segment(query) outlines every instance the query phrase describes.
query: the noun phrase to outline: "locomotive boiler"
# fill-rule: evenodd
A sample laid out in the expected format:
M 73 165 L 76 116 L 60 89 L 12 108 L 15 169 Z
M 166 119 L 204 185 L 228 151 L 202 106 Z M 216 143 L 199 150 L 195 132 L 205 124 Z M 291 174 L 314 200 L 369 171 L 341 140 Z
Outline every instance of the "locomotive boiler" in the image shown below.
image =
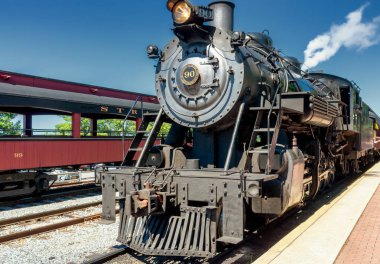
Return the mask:
M 157 59 L 155 87 L 161 109 L 158 113 L 146 114 L 120 168 L 101 172 L 103 195 L 103 219 L 115 220 L 115 195 L 119 193 L 120 215 L 119 241 L 142 253 L 152 255 L 210 257 L 218 252 L 219 246 L 238 243 L 255 228 L 282 215 L 292 208 L 302 205 L 323 189 L 331 186 L 336 178 L 358 171 L 360 167 L 372 162 L 377 151 L 374 139 L 378 132 L 378 116 L 360 99 L 358 87 L 344 78 L 322 73 L 306 74 L 300 70 L 300 61 L 291 57 L 283 57 L 273 46 L 272 39 L 265 33 L 235 31 L 233 26 L 234 4 L 228 1 L 216 1 L 207 6 L 193 6 L 190 2 L 181 0 L 168 0 L 167 6 L 172 15 L 174 23 L 174 37 L 162 51 L 154 44 L 147 48 L 148 58 Z M 173 124 L 164 145 L 152 146 L 164 121 Z M 137 154 L 139 159 L 134 164 L 133 159 Z

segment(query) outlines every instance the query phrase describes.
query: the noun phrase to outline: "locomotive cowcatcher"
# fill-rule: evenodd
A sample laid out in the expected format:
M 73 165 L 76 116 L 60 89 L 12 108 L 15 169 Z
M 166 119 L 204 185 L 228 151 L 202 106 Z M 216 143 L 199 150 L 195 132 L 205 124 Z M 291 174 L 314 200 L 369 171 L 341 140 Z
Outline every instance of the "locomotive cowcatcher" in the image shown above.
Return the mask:
M 210 257 L 218 253 L 219 246 L 238 243 L 257 227 L 279 217 L 292 208 L 302 205 L 323 189 L 331 186 L 336 178 L 353 173 L 372 161 L 378 152 L 375 142 L 378 131 L 378 117 L 360 98 L 359 89 L 355 84 L 343 78 L 323 73 L 305 73 L 300 70 L 300 63 L 293 57 L 282 57 L 272 44 L 272 40 L 266 33 L 247 33 L 233 30 L 233 3 L 226 1 L 216 1 L 207 6 L 194 6 L 184 0 L 169 0 L 166 5 L 172 14 L 174 22 L 174 37 L 161 52 L 155 45 L 148 46 L 147 51 L 149 58 L 157 59 L 155 89 L 162 109 L 157 113 L 145 115 L 135 138 L 125 157 L 122 168 L 101 172 L 103 195 L 103 219 L 115 220 L 115 198 L 118 191 L 120 208 L 120 222 L 118 241 L 141 253 L 152 255 Z M 152 146 L 163 122 L 173 123 L 164 145 Z M 140 143 L 145 134 L 147 139 L 145 144 Z M 136 164 L 132 162 L 136 154 L 138 158 Z

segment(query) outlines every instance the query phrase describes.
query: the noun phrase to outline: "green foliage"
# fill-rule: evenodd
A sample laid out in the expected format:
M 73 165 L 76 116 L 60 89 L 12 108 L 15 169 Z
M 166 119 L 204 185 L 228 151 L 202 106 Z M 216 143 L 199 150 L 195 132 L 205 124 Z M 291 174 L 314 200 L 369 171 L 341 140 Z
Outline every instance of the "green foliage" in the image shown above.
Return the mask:
M 97 131 L 99 136 L 121 136 L 122 134 L 123 120 L 117 119 L 107 119 L 105 120 L 98 120 L 97 125 Z M 70 136 L 72 127 L 71 122 L 71 116 L 60 116 L 63 118 L 63 122 L 54 126 L 60 135 Z M 86 118 L 81 118 L 81 136 L 91 136 L 90 123 L 90 119 Z M 128 134 L 133 135 L 135 132 L 135 122 L 128 120 L 125 125 L 125 134 L 128 135 Z M 166 136 L 170 130 L 171 124 L 167 123 L 164 123 L 161 128 L 160 133 Z M 150 124 L 146 130 L 151 130 L 153 124 Z
M 169 132 L 171 127 L 171 124 L 169 123 L 163 123 L 160 130 L 159 135 L 164 135 L 166 138 L 166 136 Z M 153 125 L 154 124 L 150 123 L 147 128 L 148 132 L 149 131 L 152 129 Z
M 171 126 L 171 124 L 169 123 L 163 123 L 162 127 L 161 128 L 160 133 L 165 135 L 165 136 L 169 133 Z
M 99 120 L 98 123 L 98 135 L 103 136 L 120 136 L 122 135 L 123 127 L 123 120 L 117 119 L 109 119 L 105 120 Z M 135 122 L 127 120 L 126 124 L 125 125 L 125 132 L 126 134 L 135 132 Z
M 0 112 L 0 135 L 19 135 L 21 131 L 21 124 L 20 120 L 19 120 L 15 122 L 14 119 L 15 118 L 17 117 L 17 114 L 8 113 Z
M 105 120 L 98 120 L 97 124 L 97 128 L 93 128 L 97 130 L 99 136 L 122 136 L 122 128 L 123 120 L 117 119 L 107 119 Z M 63 122 L 54 126 L 60 135 L 71 135 L 72 124 L 71 123 L 71 116 L 60 116 L 63 118 Z M 90 123 L 90 118 L 81 118 L 81 136 L 88 136 L 91 134 Z M 127 121 L 126 126 L 126 132 L 135 132 L 135 123 L 132 121 Z
M 60 117 L 64 119 L 62 120 L 65 122 L 55 125 L 55 129 L 59 131 L 57 132 L 61 135 L 67 136 L 71 135 L 72 126 L 71 121 L 72 120 L 71 116 L 62 116 Z M 88 135 L 89 133 L 90 127 L 90 123 L 89 119 L 83 118 L 81 120 L 81 135 Z

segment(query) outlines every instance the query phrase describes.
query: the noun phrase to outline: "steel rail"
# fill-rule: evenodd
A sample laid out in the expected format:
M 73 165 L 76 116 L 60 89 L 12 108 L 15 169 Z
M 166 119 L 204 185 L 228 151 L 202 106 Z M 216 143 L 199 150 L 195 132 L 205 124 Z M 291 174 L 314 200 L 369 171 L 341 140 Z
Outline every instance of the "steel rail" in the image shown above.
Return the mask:
M 53 199 L 65 197 L 69 197 L 88 193 L 98 192 L 102 189 L 101 188 L 97 186 L 91 186 L 91 187 L 84 189 L 66 190 L 67 191 L 62 190 L 66 188 L 61 188 L 53 189 L 51 190 L 55 192 L 39 195 L 40 196 L 35 196 L 23 198 L 16 200 L 12 200 L 1 202 L 0 201 L 0 206 L 10 206 L 19 204 L 32 203 L 38 201 L 42 201 L 48 199 Z M 86 187 L 82 185 L 80 186 L 73 186 L 76 187 Z M 69 187 L 67 187 L 67 189 L 69 189 Z
M 61 222 L 40 227 L 24 231 L 13 233 L 6 235 L 0 237 L 0 244 L 14 240 L 29 237 L 35 235 L 52 231 L 70 226 L 84 223 L 95 220 L 100 219 L 102 215 L 103 214 L 99 213 L 97 214 L 90 215 L 88 216 L 80 217 Z M 117 212 L 120 210 L 116 210 Z
M 130 248 L 126 247 L 122 247 L 124 248 L 119 248 L 115 249 L 110 252 L 99 255 L 94 256 L 96 257 L 91 257 L 90 260 L 84 262 L 84 264 L 100 264 L 105 263 L 119 256 L 130 253 L 134 253 L 133 252 Z
M 50 217 L 58 215 L 61 215 L 68 212 L 71 212 L 100 205 L 102 204 L 101 200 L 96 202 L 92 202 L 68 207 L 48 211 L 44 211 L 44 212 L 26 215 L 21 216 L 2 220 L 0 220 L 0 227 L 19 223 L 20 222 L 24 222 L 42 218 Z
M 53 189 L 63 187 L 76 186 L 91 185 L 95 184 L 95 181 L 93 180 L 89 181 L 74 182 L 58 183 L 54 184 L 49 188 L 55 188 Z

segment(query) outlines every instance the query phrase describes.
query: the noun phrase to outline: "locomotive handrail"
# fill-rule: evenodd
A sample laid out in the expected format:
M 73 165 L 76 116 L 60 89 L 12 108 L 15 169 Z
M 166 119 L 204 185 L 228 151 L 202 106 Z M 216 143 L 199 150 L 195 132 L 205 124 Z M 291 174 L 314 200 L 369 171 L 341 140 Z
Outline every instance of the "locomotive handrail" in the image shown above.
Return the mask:
M 278 100 L 279 113 L 278 114 L 275 126 L 275 130 L 276 129 L 278 125 L 278 121 L 281 117 L 280 118 L 281 110 L 281 93 L 280 84 L 278 84 L 278 85 L 272 100 L 270 109 L 267 118 L 267 143 L 268 147 L 267 158 L 267 164 L 266 169 L 265 171 L 267 175 L 270 174 L 271 168 L 272 152 L 274 155 L 275 147 L 275 145 L 273 151 L 272 149 L 272 142 L 270 142 L 270 118 L 274 108 L 275 100 Z M 289 82 L 288 75 L 285 67 L 281 60 L 282 58 L 278 61 L 281 63 L 282 69 L 285 69 L 284 71 L 285 75 L 285 80 L 286 86 L 285 91 L 289 90 L 288 89 L 288 84 Z M 276 131 L 274 131 L 273 134 L 272 141 L 273 141 Z M 279 98 L 276 97 L 279 95 Z
M 152 175 L 156 173 L 157 169 L 155 166 L 154 168 L 147 178 L 144 182 L 144 184 L 148 182 L 148 181 L 151 177 Z
M 293 75 L 291 71 L 290 71 L 288 67 L 291 65 L 291 66 L 296 67 L 296 66 L 291 63 L 283 58 L 281 57 L 280 56 L 281 60 L 285 60 L 287 62 L 288 66 L 284 67 L 284 64 L 281 62 L 283 67 L 285 68 L 286 71 L 290 76 L 292 80 L 290 81 L 294 81 L 294 83 L 298 88 L 299 92 L 300 91 L 302 90 L 299 84 L 296 79 Z M 286 94 L 288 92 L 289 86 L 288 84 L 287 87 L 285 90 Z
M 280 85 L 278 85 L 272 102 L 271 105 L 267 118 L 267 146 L 268 144 L 267 161 L 266 172 L 267 176 L 270 172 L 271 170 L 271 161 L 272 145 L 270 141 L 270 118 L 273 111 L 274 103 L 274 102 L 277 98 L 278 93 L 280 89 Z M 279 108 L 281 112 L 281 98 L 279 98 Z M 273 140 L 275 132 L 274 130 L 272 140 Z M 276 126 L 278 125 L 276 120 Z M 280 116 L 277 116 L 277 120 L 279 117 Z
M 170 170 L 164 178 L 161 183 L 160 186 L 161 189 L 165 187 L 167 183 L 167 180 L 171 173 L 174 172 L 174 173 L 176 172 L 174 167 L 170 169 Z
M 269 174 L 271 170 L 271 161 L 272 153 L 274 153 L 274 150 L 272 150 L 272 145 L 270 139 L 270 118 L 273 112 L 275 100 L 277 100 L 277 95 L 282 92 L 280 88 L 282 84 L 278 84 L 272 101 L 270 101 L 271 106 L 267 117 L 267 142 L 268 148 L 267 153 L 268 157 L 267 162 L 265 173 Z M 274 66 L 277 67 L 276 63 L 270 59 L 270 56 L 274 55 L 278 60 L 280 64 L 279 70 L 283 70 L 285 77 L 285 83 L 286 87 L 284 89 L 286 93 L 288 91 L 289 81 L 288 72 L 287 68 L 283 64 L 282 60 L 284 60 L 278 53 L 273 50 L 270 51 L 270 53 L 257 47 L 250 47 L 253 49 L 257 52 L 263 54 L 261 55 L 265 56 L 269 63 L 270 63 Z M 277 117 L 277 119 L 281 118 L 279 116 L 281 112 L 281 98 L 279 98 L 279 111 L 280 111 Z M 253 37 L 248 35 L 252 41 L 257 41 L 252 38 Z M 249 53 L 253 56 L 252 52 L 248 49 Z M 275 130 L 273 136 L 272 140 L 274 138 L 276 131 Z M 227 163 L 226 161 L 225 170 L 226 170 Z M 277 127 L 278 123 L 276 120 L 276 125 Z M 290 75 L 294 78 L 291 74 Z M 227 158 L 228 160 L 228 155 Z
M 245 101 L 243 101 L 240 106 L 236 122 L 234 128 L 227 156 L 224 168 L 224 171 L 227 171 L 229 168 L 232 156 L 233 148 L 237 135 L 239 126 L 241 121 L 245 106 Z
M 278 84 L 277 88 L 273 97 L 273 99 L 270 103 L 271 105 L 267 118 L 267 141 L 268 149 L 267 153 L 268 157 L 266 168 L 266 174 L 269 174 L 271 170 L 271 161 L 272 151 L 274 154 L 274 150 L 272 150 L 272 145 L 270 141 L 270 118 L 273 112 L 275 100 L 277 100 L 277 95 L 279 95 L 281 84 Z M 274 66 L 277 67 L 276 63 L 269 58 L 273 55 L 278 59 L 280 65 L 279 69 L 284 71 L 286 88 L 284 89 L 286 93 L 288 91 L 289 81 L 288 72 L 287 68 L 283 64 L 282 60 L 284 60 L 274 49 L 272 50 L 266 51 L 257 47 L 252 46 L 251 48 L 257 52 L 262 54 L 268 61 L 270 63 Z M 280 115 L 281 111 L 281 98 L 279 98 L 279 109 L 280 111 L 278 115 Z M 248 34 L 248 38 L 249 37 L 251 41 L 253 41 L 257 42 L 253 37 Z M 252 52 L 248 49 L 248 52 L 253 56 Z M 227 165 L 227 161 L 225 165 L 225 171 L 227 166 Z M 276 125 L 277 127 L 278 123 L 276 120 Z M 274 130 L 274 136 L 276 132 Z M 276 118 L 279 119 L 279 116 Z M 228 157 L 227 155 L 227 159 L 228 161 Z M 291 74 L 290 75 L 294 78 Z
M 159 119 L 162 118 L 163 112 L 163 108 L 160 108 L 159 112 L 158 113 L 152 128 L 151 131 L 153 132 L 149 133 L 147 140 L 145 141 L 147 142 L 151 142 L 151 141 L 154 136 L 153 130 L 154 132 L 157 128 Z M 143 148 L 142 149 L 139 157 L 136 163 L 136 166 L 134 167 L 140 167 L 141 164 L 146 153 L 148 149 L 148 144 L 144 144 Z M 124 158 L 125 160 L 125 157 Z
M 315 79 L 312 83 L 314 86 L 320 89 L 319 91 L 324 93 L 323 96 L 329 96 L 333 97 L 332 94 L 332 92 L 325 83 L 318 79 Z M 326 89 L 327 87 L 327 92 L 325 91 Z M 319 87 L 322 86 L 322 88 Z
M 357 84 L 355 81 L 352 80 L 350 81 L 351 83 L 358 91 L 359 93 L 361 90 L 361 89 Z
M 129 110 L 123 121 L 122 128 L 122 152 L 123 158 L 122 160 L 126 159 L 125 158 L 125 127 L 126 122 L 132 111 L 132 110 L 136 105 L 139 100 L 143 98 L 140 96 L 138 96 L 134 102 L 132 106 Z

